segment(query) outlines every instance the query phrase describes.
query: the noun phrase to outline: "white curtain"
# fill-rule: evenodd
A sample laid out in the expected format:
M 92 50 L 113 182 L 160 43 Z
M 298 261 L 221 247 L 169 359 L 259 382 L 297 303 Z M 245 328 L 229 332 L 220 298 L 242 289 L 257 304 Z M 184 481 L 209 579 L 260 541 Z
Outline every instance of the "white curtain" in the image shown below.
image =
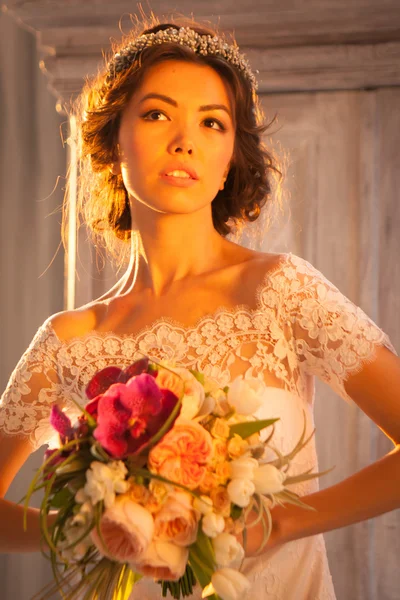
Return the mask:
M 63 310 L 64 253 L 62 247 L 57 251 L 60 240 L 60 214 L 56 212 L 61 204 L 66 171 L 66 154 L 60 136 L 60 126 L 66 127 L 67 123 L 55 110 L 56 98 L 48 92 L 46 79 L 40 71 L 34 36 L 20 27 L 14 20 L 0 11 L 0 217 L 0 264 L 1 284 L 0 305 L 1 339 L 0 384 L 3 391 L 12 371 L 40 324 L 51 314 Z M 5 600 L 28 600 L 50 580 L 51 572 L 47 560 L 38 554 L 0 555 L 0 599 Z M 39 450 L 27 462 L 18 474 L 6 496 L 7 500 L 18 501 L 24 495 L 44 452 Z M 57 177 L 61 177 L 56 188 Z

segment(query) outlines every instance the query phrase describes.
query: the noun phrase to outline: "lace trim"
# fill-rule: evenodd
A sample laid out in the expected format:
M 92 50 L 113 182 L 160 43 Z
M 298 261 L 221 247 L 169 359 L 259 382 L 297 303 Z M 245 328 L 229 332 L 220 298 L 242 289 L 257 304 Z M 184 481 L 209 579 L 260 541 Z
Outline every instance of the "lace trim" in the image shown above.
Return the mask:
M 256 313 L 265 308 L 265 304 L 263 299 L 265 289 L 270 279 L 284 267 L 293 257 L 293 253 L 282 253 L 282 258 L 274 268 L 268 270 L 264 275 L 262 281 L 257 287 L 255 293 L 255 307 L 251 308 L 248 304 L 238 304 L 231 308 L 223 306 L 218 307 L 214 312 L 203 315 L 196 320 L 193 325 L 187 326 L 177 320 L 167 317 L 160 317 L 141 329 L 134 333 L 127 333 L 119 334 L 112 331 L 100 332 L 95 330 L 87 332 L 78 336 L 72 336 L 66 340 L 61 340 L 57 335 L 50 321 L 48 324 L 48 328 L 61 345 L 68 346 L 78 341 L 82 341 L 89 337 L 103 339 L 114 338 L 118 340 L 130 340 L 134 341 L 159 328 L 159 326 L 164 324 L 188 333 L 200 329 L 204 323 L 217 320 L 221 316 L 235 317 L 240 314 L 251 315 Z
M 113 332 L 91 332 L 63 341 L 59 339 L 52 326 L 50 317 L 40 328 L 15 369 L 0 402 L 0 430 L 11 435 L 22 434 L 29 437 L 34 448 L 46 442 L 49 431 L 48 415 L 53 402 L 62 402 L 71 416 L 77 410 L 72 401 L 82 402 L 82 391 L 95 372 L 111 364 L 126 366 L 144 354 L 160 359 L 171 359 L 188 368 L 197 368 L 224 386 L 240 371 L 243 375 L 264 377 L 268 371 L 282 382 L 286 391 L 295 394 L 301 404 L 311 406 L 314 398 L 314 374 L 346 400 L 350 401 L 343 384 L 351 373 L 358 372 L 363 365 L 374 360 L 379 344 L 397 354 L 387 335 L 368 317 L 307 261 L 289 253 L 265 274 L 256 291 L 256 309 L 242 304 L 232 308 L 220 307 L 212 314 L 203 315 L 194 325 L 188 327 L 163 317 L 134 334 L 117 334 Z

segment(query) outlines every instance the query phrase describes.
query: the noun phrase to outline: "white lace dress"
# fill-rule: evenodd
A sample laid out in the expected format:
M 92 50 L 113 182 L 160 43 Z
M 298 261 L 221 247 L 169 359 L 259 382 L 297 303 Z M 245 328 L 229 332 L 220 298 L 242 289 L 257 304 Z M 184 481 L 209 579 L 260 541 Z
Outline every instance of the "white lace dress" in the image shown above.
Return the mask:
M 260 416 L 279 417 L 274 441 L 283 452 L 291 450 L 301 434 L 305 410 L 308 432 L 313 430 L 314 375 L 331 386 L 344 400 L 351 401 L 343 386 L 349 375 L 360 371 L 364 363 L 373 361 L 377 345 L 383 345 L 397 354 L 387 335 L 358 307 L 349 300 L 310 263 L 291 253 L 285 253 L 275 269 L 266 273 L 257 290 L 253 306 L 239 306 L 229 310 L 223 307 L 211 315 L 205 315 L 191 328 L 165 318 L 159 319 L 135 335 L 93 332 L 63 342 L 57 337 L 49 319 L 41 326 L 13 372 L 0 402 L 0 428 L 5 434 L 29 437 L 33 451 L 45 443 L 51 447 L 55 437 L 49 425 L 49 414 L 52 403 L 61 403 L 72 418 L 79 413 L 71 400 L 83 401 L 85 385 L 97 371 L 109 365 L 127 366 L 144 353 L 154 358 L 175 360 L 177 364 L 198 369 L 224 386 L 238 374 L 261 377 L 269 372 L 281 381 L 281 387 L 268 387 Z M 328 566 L 323 535 L 317 535 L 288 543 L 267 553 L 262 557 L 245 559 L 243 570 L 251 580 L 251 589 L 243 600 L 258 599 L 283 600 L 335 600 L 335 595 Z M 310 444 L 297 455 L 292 470 L 293 474 L 318 467 L 314 442 Z M 150 580 L 142 579 L 133 590 L 131 600 L 153 600 L 161 598 L 161 588 Z M 302 496 L 318 490 L 318 480 L 312 480 L 291 488 Z M 193 598 L 202 597 L 198 589 Z

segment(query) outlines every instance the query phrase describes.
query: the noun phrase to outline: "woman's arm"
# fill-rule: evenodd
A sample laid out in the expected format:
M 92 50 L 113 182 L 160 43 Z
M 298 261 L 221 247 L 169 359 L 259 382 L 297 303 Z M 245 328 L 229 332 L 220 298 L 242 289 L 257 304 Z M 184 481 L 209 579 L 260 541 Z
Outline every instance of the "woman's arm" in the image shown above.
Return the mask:
M 4 499 L 0 497 L 0 527 L 1 531 L 0 538 L 0 553 L 36 552 L 48 549 L 44 541 L 41 544 L 40 520 L 39 509 L 31 508 L 27 509 L 27 531 L 23 530 L 23 521 L 24 507 Z M 48 518 L 48 524 L 49 526 L 54 522 L 57 512 L 52 510 Z
M 274 526 L 268 543 L 264 550 L 301 538 L 314 535 L 343 527 L 375 517 L 400 507 L 400 444 L 391 453 L 342 481 L 321 491 L 302 497 L 302 501 L 316 509 L 316 511 L 310 511 L 293 505 L 277 506 L 271 511 Z M 263 537 L 263 529 L 261 524 L 249 529 L 246 556 L 254 555 L 260 547 Z M 250 516 L 249 523 L 256 517 Z
M 276 506 L 271 512 L 274 523 L 274 527 L 266 549 L 304 537 L 326 532 L 372 518 L 400 507 L 400 359 L 383 346 L 377 348 L 375 360 L 365 365 L 360 372 L 349 377 L 345 385 L 347 392 L 360 407 L 393 442 L 395 447 L 390 453 L 341 482 L 323 490 L 303 497 L 303 501 L 317 510 L 309 511 L 290 504 L 284 507 Z M 249 529 L 248 544 L 248 555 L 254 554 L 260 546 L 263 536 L 262 525 Z M 250 515 L 249 523 L 255 518 Z

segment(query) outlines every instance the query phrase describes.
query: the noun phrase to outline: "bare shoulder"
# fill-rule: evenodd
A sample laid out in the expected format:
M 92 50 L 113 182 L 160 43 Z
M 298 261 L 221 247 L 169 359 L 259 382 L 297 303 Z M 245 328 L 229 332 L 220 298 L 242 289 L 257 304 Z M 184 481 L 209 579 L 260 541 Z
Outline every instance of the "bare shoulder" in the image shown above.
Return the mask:
M 275 270 L 287 259 L 288 253 L 271 253 L 252 251 L 253 257 L 252 263 L 254 264 L 254 268 L 259 278 L 262 279 L 266 274 Z
M 62 341 L 67 341 L 72 338 L 82 336 L 95 329 L 98 322 L 105 307 L 100 303 L 93 303 L 80 308 L 70 310 L 62 311 L 51 316 L 49 321 L 57 337 Z

